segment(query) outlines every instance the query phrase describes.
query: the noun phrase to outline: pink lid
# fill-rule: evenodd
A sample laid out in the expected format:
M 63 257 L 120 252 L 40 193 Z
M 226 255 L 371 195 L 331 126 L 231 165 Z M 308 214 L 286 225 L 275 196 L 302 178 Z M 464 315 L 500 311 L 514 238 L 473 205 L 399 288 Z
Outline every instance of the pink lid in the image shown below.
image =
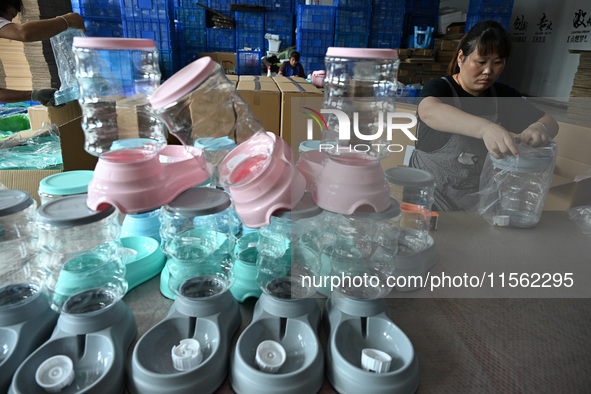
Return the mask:
M 87 37 L 75 36 L 73 42 L 73 47 L 93 49 L 118 50 L 157 50 L 154 41 L 150 39 L 124 38 Z
M 216 62 L 209 57 L 203 57 L 189 64 L 177 72 L 168 79 L 155 90 L 150 98 L 150 102 L 153 108 L 158 109 L 166 106 L 177 101 L 192 91 L 205 81 L 208 76 L 212 73 L 216 66 Z
M 394 49 L 363 48 L 330 47 L 326 51 L 326 57 L 345 58 L 375 59 L 398 59 L 398 51 Z

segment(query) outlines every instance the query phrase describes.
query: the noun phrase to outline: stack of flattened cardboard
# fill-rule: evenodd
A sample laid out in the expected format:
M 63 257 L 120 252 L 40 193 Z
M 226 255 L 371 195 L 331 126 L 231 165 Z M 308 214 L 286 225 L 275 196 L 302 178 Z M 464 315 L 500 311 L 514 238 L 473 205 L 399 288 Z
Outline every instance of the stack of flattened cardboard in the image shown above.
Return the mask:
M 406 85 L 417 84 L 415 83 L 423 84 L 432 79 L 444 76 L 448 64 L 444 65 L 440 64 L 435 61 L 435 52 L 430 49 L 399 49 L 400 65 L 398 75 L 398 80 Z
M 18 90 L 32 90 L 32 78 L 28 63 L 24 51 L 24 45 L 22 42 L 4 39 L 0 39 L 0 87 Z M 20 14 L 14 21 L 20 23 Z
M 581 51 L 580 55 L 578 68 L 574 79 L 567 110 L 567 118 L 569 122 L 583 126 L 589 126 L 589 114 L 591 110 L 591 52 L 587 51 Z

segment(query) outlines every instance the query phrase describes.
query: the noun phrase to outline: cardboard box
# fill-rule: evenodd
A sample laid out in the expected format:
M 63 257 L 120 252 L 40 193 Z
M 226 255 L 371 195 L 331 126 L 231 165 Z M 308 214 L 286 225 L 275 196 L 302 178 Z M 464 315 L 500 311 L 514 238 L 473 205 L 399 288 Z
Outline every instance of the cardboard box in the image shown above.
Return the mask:
M 278 84 L 283 83 L 308 83 L 308 82 L 305 78 L 294 76 L 290 77 L 278 75 L 271 78 Z
M 466 22 L 466 13 L 459 10 L 455 11 L 443 13 L 441 9 L 438 21 L 438 34 L 446 34 L 446 29 L 451 23 L 458 22 Z
M 438 52 L 439 51 L 451 51 L 455 52 L 460 41 L 461 40 L 451 39 L 434 39 L 434 51 Z
M 446 35 L 455 35 L 464 34 L 465 24 L 465 22 L 455 22 L 447 26 L 446 31 Z
M 37 193 L 40 180 L 48 176 L 62 171 L 81 170 L 94 170 L 97 162 L 98 158 L 87 153 L 84 149 L 85 138 L 81 125 L 81 117 L 79 117 L 59 126 L 60 140 L 63 164 L 63 170 L 0 170 L 0 182 L 10 189 L 15 189 L 27 191 L 41 204 Z
M 274 82 L 248 81 L 239 81 L 237 87 L 237 91 L 240 96 L 250 107 L 252 113 L 263 125 L 266 131 L 270 131 L 280 136 L 280 110 L 281 106 L 280 99 L 280 92 L 277 86 Z
M 60 108 L 53 108 L 40 105 L 32 106 L 27 109 L 30 121 L 31 130 L 39 130 L 41 127 L 43 122 L 48 122 L 56 124 L 58 127 L 82 115 L 81 109 L 78 101 L 73 101 L 65 104 L 65 106 Z
M 273 78 L 272 77 L 262 76 L 246 75 L 243 75 L 239 76 L 239 81 L 257 81 L 262 82 L 275 83 Z
M 292 149 L 294 160 L 297 161 L 299 154 L 299 144 L 307 139 L 308 121 L 312 119 L 304 112 L 310 112 L 305 109 L 310 108 L 316 111 L 321 111 L 324 94 L 317 87 L 304 80 L 306 82 L 302 82 L 300 77 L 298 83 L 295 78 L 281 77 L 280 81 L 277 85 L 281 93 L 281 127 L 280 136 L 289 144 Z M 321 130 L 317 127 L 312 128 L 313 135 L 311 139 L 316 140 L 321 139 Z
M 591 178 L 575 181 L 576 177 L 587 174 L 591 167 L 591 128 L 584 127 L 567 123 L 559 122 L 559 131 L 555 139 L 558 146 L 556 164 L 553 180 L 544 206 L 544 210 L 557 210 L 562 211 L 577 206 L 591 204 Z
M 234 75 L 236 74 L 237 66 L 236 53 L 216 52 L 210 52 L 208 53 L 198 53 L 199 58 L 207 56 L 211 57 L 215 61 L 221 65 L 223 70 L 225 74 L 229 74 Z

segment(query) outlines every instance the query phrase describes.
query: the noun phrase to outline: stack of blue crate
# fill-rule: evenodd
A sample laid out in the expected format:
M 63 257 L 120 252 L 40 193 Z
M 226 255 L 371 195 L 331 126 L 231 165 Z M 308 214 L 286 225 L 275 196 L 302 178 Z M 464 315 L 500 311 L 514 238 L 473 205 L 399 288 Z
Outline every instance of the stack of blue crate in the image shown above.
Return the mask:
M 265 48 L 265 41 L 264 37 L 265 33 L 265 13 L 256 11 L 235 11 L 236 48 L 237 49 L 242 49 L 246 48 L 255 50 L 258 49 L 261 51 Z
M 335 0 L 334 5 L 336 6 L 335 19 L 335 30 L 334 45 L 338 47 L 344 47 L 367 48 L 370 30 L 371 10 L 371 4 L 363 0 Z
M 236 53 L 237 63 L 237 75 L 261 75 L 261 60 L 262 54 L 261 50 L 237 49 Z
M 267 8 L 267 12 L 291 13 L 293 14 L 295 12 L 295 8 L 296 0 L 265 0 L 265 4 L 264 4 Z
M 369 47 L 374 48 L 400 48 L 404 20 L 405 0 L 372 0 L 372 13 L 370 26 Z
M 294 29 L 293 20 L 293 14 L 284 12 L 269 12 L 269 10 L 275 10 L 275 8 L 268 8 L 268 11 L 265 15 L 265 33 L 277 35 L 281 42 L 279 45 L 279 49 L 285 49 L 291 47 L 293 44 Z M 265 40 L 265 50 L 269 52 L 269 44 L 268 40 Z
M 296 46 L 301 55 L 300 61 L 304 67 L 304 71 L 309 74 L 313 71 L 325 69 L 324 60 L 327 48 L 333 45 L 335 21 L 335 7 L 331 6 L 304 5 L 300 4 L 297 6 L 296 19 L 297 32 L 296 35 Z
M 207 42 L 205 9 L 201 7 L 193 0 L 180 0 L 180 4 L 175 5 L 175 12 L 176 22 L 175 26 L 177 34 L 180 53 L 179 61 L 181 68 L 188 64 L 197 59 L 199 53 L 207 52 Z M 207 5 L 207 0 L 201 0 L 200 4 Z
M 121 8 L 119 0 L 71 0 L 72 8 L 73 11 L 80 14 L 84 18 L 86 31 L 86 36 L 97 37 L 117 37 L 119 38 L 124 36 L 121 15 Z
M 512 14 L 513 0 L 470 0 L 470 2 L 466 20 L 465 32 L 467 32 L 478 22 L 486 20 L 493 20 L 499 22 L 508 31 Z
M 403 31 L 403 42 L 402 46 L 414 47 L 415 27 L 420 31 L 425 31 L 431 26 L 436 33 L 438 23 L 440 3 L 440 0 L 406 0 L 405 9 L 405 13 Z
M 210 28 L 206 28 L 208 52 L 235 52 L 236 48 L 236 29 Z M 230 10 L 230 7 L 233 2 L 232 0 L 208 0 L 208 7 L 224 15 L 234 18 L 234 12 Z
M 130 38 L 141 38 L 154 40 L 160 54 L 160 66 L 163 79 L 170 77 L 177 69 L 177 62 L 175 56 L 177 48 L 176 35 L 174 24 L 174 9 L 172 0 L 121 0 L 123 22 L 124 36 Z

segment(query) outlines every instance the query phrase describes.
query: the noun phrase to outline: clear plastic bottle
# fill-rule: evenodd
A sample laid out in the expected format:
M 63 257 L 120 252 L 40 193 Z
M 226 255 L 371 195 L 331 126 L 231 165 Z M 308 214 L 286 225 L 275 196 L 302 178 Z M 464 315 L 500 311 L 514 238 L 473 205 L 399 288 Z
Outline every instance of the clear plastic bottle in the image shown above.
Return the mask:
M 79 29 L 70 28 L 63 32 L 50 38 L 50 41 L 56 62 L 58 73 L 60 80 L 60 90 L 55 93 L 54 97 L 56 105 L 63 104 L 78 99 L 79 93 L 78 83 L 75 76 L 75 61 L 72 49 L 73 41 L 74 37 L 84 37 L 84 32 Z
M 35 258 L 38 252 L 37 235 L 34 219 L 37 204 L 30 194 L 24 191 L 7 189 L 0 191 L 0 261 L 3 261 L 0 265 L 0 307 L 13 305 L 24 301 L 40 291 L 43 279 L 42 273 L 38 270 Z
M 423 234 L 428 234 L 430 224 L 431 212 L 431 208 L 434 201 L 435 178 L 428 172 L 423 170 L 401 166 L 389 168 L 385 172 L 387 182 L 390 184 L 390 195 L 400 203 L 402 215 L 401 227 L 419 230 Z
M 229 196 L 221 190 L 205 187 L 197 187 L 185 191 L 169 204 L 162 208 L 160 214 L 161 228 L 160 232 L 162 250 L 168 257 L 167 268 L 170 274 L 169 287 L 174 293 L 190 298 L 213 296 L 228 290 L 233 282 L 231 251 L 235 243 L 235 228 L 236 222 L 231 212 L 231 204 Z M 190 289 L 183 285 L 190 284 Z
M 161 74 L 158 61 L 159 55 L 153 40 L 139 39 L 85 37 L 74 37 L 73 48 L 76 64 L 76 75 L 80 88 L 79 102 L 82 109 L 82 127 L 85 133 L 85 148 L 87 152 L 108 161 L 121 161 L 130 162 L 147 160 L 153 157 L 166 146 L 166 132 L 159 121 L 154 115 L 149 103 L 149 97 L 160 84 Z
M 394 96 L 396 92 L 399 61 L 397 51 L 390 49 L 374 49 L 329 47 L 325 58 L 326 72 L 324 82 L 325 91 L 322 109 L 342 111 L 343 117 L 330 113 L 324 115 L 327 125 L 322 136 L 322 150 L 333 156 L 347 157 L 353 154 L 364 154 L 373 159 L 382 159 L 390 154 L 388 148 L 392 139 L 387 130 L 388 114 L 395 112 Z
M 209 142 L 204 148 L 204 154 L 208 162 L 212 165 L 214 170 L 213 179 L 214 185 L 217 178 L 215 171 L 217 164 L 235 147 L 226 143 L 228 138 L 236 144 L 242 143 L 257 133 L 264 133 L 264 127 L 251 113 L 248 105 L 241 99 L 236 90 L 235 84 L 229 81 L 220 65 L 208 57 L 203 57 L 186 66 L 171 77 L 160 86 L 150 98 L 151 105 L 167 126 L 170 132 L 175 135 L 184 145 L 194 146 L 196 142 L 203 138 L 210 138 Z M 223 144 L 216 143 L 219 139 Z
M 518 143 L 519 157 L 511 156 L 505 156 L 500 159 L 496 159 L 489 155 L 481 178 L 480 187 L 481 198 L 479 203 L 481 208 L 489 206 L 485 213 L 485 217 L 493 215 L 492 220 L 493 224 L 501 223 L 501 219 L 508 218 L 508 225 L 513 227 L 528 228 L 536 226 L 541 218 L 545 201 L 549 190 L 553 175 L 556 157 L 557 144 L 552 141 L 546 146 L 533 148 L 525 144 Z M 503 221 L 502 225 L 507 225 Z
M 309 297 L 314 294 L 316 290 L 314 285 L 320 272 L 320 241 L 324 232 L 322 217 L 323 210 L 316 206 L 309 194 L 305 194 L 299 204 L 290 211 L 279 211 L 274 213 L 269 225 L 259 229 L 259 239 L 257 245 L 257 283 L 262 291 L 274 297 L 284 299 Z
M 91 210 L 86 205 L 87 196 L 82 194 L 62 198 L 43 205 L 37 210 L 36 221 L 39 236 L 40 262 L 43 266 L 47 277 L 45 288 L 51 299 L 53 309 L 68 313 L 78 313 L 102 309 L 113 305 L 125 295 L 128 285 L 125 278 L 124 249 L 119 240 L 120 230 L 117 211 L 112 206 L 100 212 Z M 62 306 L 69 300 L 69 310 L 62 310 Z
M 345 215 L 327 212 L 327 225 L 333 234 L 323 240 L 321 260 L 323 265 L 331 265 L 330 275 L 335 285 L 333 289 L 348 297 L 372 299 L 383 297 L 388 294 L 391 289 L 387 282 L 388 276 L 394 275 L 395 265 L 395 257 L 397 253 L 400 230 L 401 213 L 399 203 L 392 198 L 390 206 L 387 210 L 378 213 L 358 210 L 353 215 Z

